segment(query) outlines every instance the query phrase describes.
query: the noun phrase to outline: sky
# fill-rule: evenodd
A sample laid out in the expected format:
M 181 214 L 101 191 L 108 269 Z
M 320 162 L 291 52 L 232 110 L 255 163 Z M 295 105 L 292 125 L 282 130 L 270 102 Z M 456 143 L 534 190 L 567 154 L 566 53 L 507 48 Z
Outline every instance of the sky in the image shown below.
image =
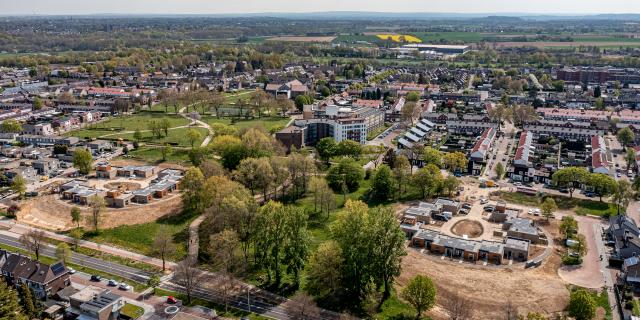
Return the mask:
M 293 12 L 350 11 L 401 12 L 490 13 L 578 14 L 617 13 L 640 13 L 640 0 L 634 0 L 469 0 L 331 0 L 311 1 L 289 0 L 126 0 L 0 0 L 0 15 L 26 15 L 93 14 L 108 13 L 131 14 L 212 14 L 235 13 Z

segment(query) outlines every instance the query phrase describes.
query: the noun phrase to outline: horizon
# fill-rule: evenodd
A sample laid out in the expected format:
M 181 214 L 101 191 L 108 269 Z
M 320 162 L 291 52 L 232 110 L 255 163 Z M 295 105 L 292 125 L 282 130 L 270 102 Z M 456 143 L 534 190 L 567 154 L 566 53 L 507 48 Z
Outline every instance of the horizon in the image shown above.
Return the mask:
M 72 15 L 246 15 L 291 14 L 347 13 L 352 12 L 375 14 L 422 14 L 445 15 L 535 15 L 572 16 L 610 14 L 640 14 L 640 2 L 632 3 L 622 0 L 612 0 L 605 3 L 594 0 L 574 0 L 554 1 L 550 0 L 528 1 L 523 4 L 505 0 L 486 0 L 480 4 L 474 1 L 465 0 L 449 1 L 428 1 L 402 0 L 391 3 L 383 0 L 354 0 L 346 2 L 338 0 L 330 0 L 320 3 L 302 3 L 291 0 L 275 0 L 271 1 L 247 0 L 229 3 L 222 3 L 203 0 L 185 0 L 179 3 L 161 3 L 151 0 L 113 0 L 108 2 L 96 1 L 67 0 L 56 2 L 45 0 L 25 0 L 0 6 L 2 10 L 1 16 L 49 16 Z

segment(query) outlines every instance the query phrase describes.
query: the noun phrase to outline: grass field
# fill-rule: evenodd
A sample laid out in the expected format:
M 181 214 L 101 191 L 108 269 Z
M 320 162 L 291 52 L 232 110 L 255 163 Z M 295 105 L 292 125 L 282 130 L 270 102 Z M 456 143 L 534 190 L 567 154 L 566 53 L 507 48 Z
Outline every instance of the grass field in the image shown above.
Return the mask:
M 579 215 L 585 215 L 606 216 L 617 215 L 617 205 L 609 203 L 575 198 L 570 198 L 566 196 L 554 195 L 545 195 L 553 198 L 560 210 L 572 210 Z M 511 192 L 501 192 L 500 196 L 504 201 L 530 206 L 537 207 L 540 205 L 539 198 L 521 193 Z
M 228 119 L 224 118 L 220 119 L 212 116 L 204 116 L 201 120 L 211 125 L 218 123 L 231 126 L 235 128 L 239 131 L 243 129 L 257 126 L 261 126 L 268 130 L 270 130 L 275 127 L 281 127 L 286 125 L 290 120 L 289 118 L 277 117 L 271 117 L 255 118 L 251 120 L 244 120 Z
M 153 136 L 151 132 L 142 132 L 143 139 L 140 141 L 143 142 L 150 143 L 155 145 L 159 145 L 168 144 L 177 146 L 182 147 L 191 147 L 190 141 L 187 136 L 187 132 L 190 130 L 195 130 L 200 133 L 201 138 L 197 140 L 194 145 L 199 146 L 208 134 L 208 130 L 204 128 L 198 127 L 193 127 L 191 128 L 181 128 L 170 130 L 168 136 L 165 136 L 159 139 Z M 117 139 L 121 138 L 125 140 L 133 141 L 134 140 L 132 132 L 127 134 L 120 134 L 109 136 L 108 139 Z
M 120 313 L 121 315 L 126 316 L 130 319 L 136 319 L 144 315 L 144 310 L 143 308 L 129 303 L 125 303 L 125 305 L 121 308 Z
M 188 213 L 187 215 L 174 217 L 143 224 L 133 225 L 126 225 L 110 229 L 101 230 L 100 234 L 87 234 L 85 239 L 100 243 L 105 243 L 137 252 L 144 255 L 151 256 L 155 256 L 153 241 L 156 236 L 162 229 L 162 227 L 166 229 L 172 237 L 176 246 L 176 251 L 167 259 L 177 261 L 186 255 L 188 236 L 188 225 L 194 219 Z
M 130 150 L 128 155 L 119 157 L 126 159 L 132 159 L 150 163 L 155 164 L 162 162 L 162 156 L 160 148 L 156 147 L 148 146 L 144 146 L 134 150 Z M 168 162 L 185 164 L 189 161 L 188 150 L 184 149 L 174 149 L 172 153 L 168 154 L 166 161 Z
M 166 118 L 170 123 L 170 127 L 175 127 L 187 125 L 189 121 L 178 115 L 168 115 L 146 112 L 138 114 L 112 118 L 83 129 L 69 132 L 64 135 L 69 136 L 75 136 L 81 138 L 94 138 L 109 134 L 114 134 L 123 131 L 148 130 L 149 121 L 160 121 Z

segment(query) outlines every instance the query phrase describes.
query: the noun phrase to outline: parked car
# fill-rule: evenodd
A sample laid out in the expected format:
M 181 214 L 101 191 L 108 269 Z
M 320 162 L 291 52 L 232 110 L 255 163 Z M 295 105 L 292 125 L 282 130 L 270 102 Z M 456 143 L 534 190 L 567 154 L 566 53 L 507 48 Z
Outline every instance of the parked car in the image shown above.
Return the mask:
M 567 188 L 560 188 L 557 190 L 561 193 L 567 193 L 569 192 Z
M 112 279 L 111 278 L 108 282 L 108 285 L 111 286 L 115 287 L 119 285 L 119 284 L 116 280 Z
M 91 276 L 90 280 L 96 282 L 100 282 L 102 279 L 103 278 L 99 275 L 91 275 Z
M 495 207 L 491 206 L 485 206 L 484 209 L 484 211 L 492 213 L 490 212 L 493 212 L 495 209 Z
M 490 201 L 489 200 L 485 198 L 481 198 L 480 201 L 481 204 L 486 204 Z
M 472 205 L 468 203 L 463 203 L 461 207 L 461 208 L 469 210 L 472 208 Z
M 133 288 L 131 286 L 125 283 L 121 283 L 118 288 L 121 290 L 125 291 L 129 291 Z
M 76 270 L 72 268 L 68 267 L 67 268 L 68 272 L 71 274 L 75 274 L 76 272 Z
M 166 302 L 169 304 L 177 304 L 178 302 L 178 301 L 175 297 L 171 296 L 168 296 Z

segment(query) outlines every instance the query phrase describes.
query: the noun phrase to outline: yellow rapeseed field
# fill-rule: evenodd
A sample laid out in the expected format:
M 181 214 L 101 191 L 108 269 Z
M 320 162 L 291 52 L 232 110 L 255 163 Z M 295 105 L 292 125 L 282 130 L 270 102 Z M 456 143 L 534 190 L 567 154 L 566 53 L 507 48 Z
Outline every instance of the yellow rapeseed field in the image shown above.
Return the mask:
M 389 40 L 389 39 L 395 42 L 421 43 L 423 41 L 422 40 L 414 36 L 410 35 L 387 34 L 377 34 L 379 35 L 375 35 L 380 39 L 385 40 Z

